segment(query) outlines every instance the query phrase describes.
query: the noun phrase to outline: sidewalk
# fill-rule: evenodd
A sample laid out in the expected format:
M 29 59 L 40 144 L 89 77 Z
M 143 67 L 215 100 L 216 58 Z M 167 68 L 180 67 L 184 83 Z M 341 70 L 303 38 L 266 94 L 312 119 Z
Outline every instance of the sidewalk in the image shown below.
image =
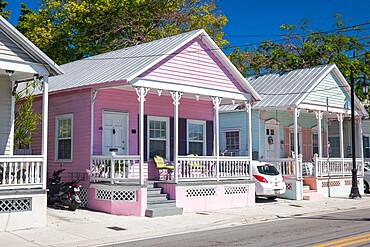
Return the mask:
M 317 201 L 296 201 L 281 199 L 274 201 L 268 201 L 262 200 L 253 207 L 220 210 L 208 212 L 196 213 L 191 213 L 183 215 L 154 218 L 108 215 L 104 213 L 90 211 L 81 209 L 74 212 L 64 210 L 48 209 L 47 227 L 34 229 L 22 230 L 7 232 L 0 232 L 0 240 L 1 246 L 13 247 L 23 247 L 46 246 L 60 247 L 71 246 L 94 246 L 112 243 L 157 237 L 167 235 L 221 228 L 256 223 L 291 216 L 304 216 L 334 212 L 353 209 L 370 208 L 370 196 L 365 195 L 362 199 L 334 198 L 327 198 Z

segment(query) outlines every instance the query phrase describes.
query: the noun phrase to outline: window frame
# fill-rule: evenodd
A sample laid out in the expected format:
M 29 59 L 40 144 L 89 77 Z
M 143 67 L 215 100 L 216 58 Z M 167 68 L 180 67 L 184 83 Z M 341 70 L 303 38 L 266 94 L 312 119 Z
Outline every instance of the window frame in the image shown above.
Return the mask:
M 241 149 L 241 130 L 238 128 L 227 128 L 222 130 L 223 144 L 222 142 L 223 148 L 221 149 L 226 150 L 228 150 L 228 152 L 238 152 L 240 155 Z M 231 150 L 227 149 L 227 139 L 226 134 L 232 132 L 238 132 L 239 144 L 239 149 L 235 150 Z
M 202 120 L 199 120 L 187 119 L 187 131 L 186 135 L 187 147 L 187 151 L 188 155 L 189 153 L 190 142 L 196 142 L 200 143 L 201 142 L 203 143 L 202 148 L 203 146 L 202 154 L 203 152 L 202 156 L 205 156 L 206 154 L 206 133 L 207 135 L 206 128 L 206 121 Z M 201 141 L 198 140 L 194 141 L 190 141 L 189 135 L 190 134 L 189 127 L 190 124 L 195 124 L 204 126 L 203 127 L 203 140 Z
M 55 120 L 55 162 L 72 162 L 73 160 L 73 126 L 74 118 L 72 113 L 70 114 L 68 114 L 56 115 Z M 59 157 L 59 141 L 63 139 L 63 140 L 70 139 L 71 141 L 71 158 L 69 159 L 61 159 L 57 158 Z M 59 139 L 59 135 L 58 137 L 59 131 L 59 120 L 70 119 L 71 121 L 71 135 L 69 138 L 65 138 Z
M 363 134 L 363 158 L 365 159 L 369 159 L 370 157 L 366 157 L 366 149 L 369 149 L 370 151 L 370 134 Z M 364 142 L 365 138 L 368 138 L 368 142 L 367 144 Z
M 315 154 L 314 149 L 314 147 L 317 147 L 317 151 L 318 150 L 317 154 L 319 154 L 319 140 L 318 136 L 319 130 L 317 125 L 311 128 L 311 152 L 312 156 Z M 316 135 L 317 135 L 317 145 L 318 146 L 314 146 L 314 139 L 313 136 Z
M 302 127 L 299 125 L 297 125 L 298 142 L 298 151 L 299 151 L 298 155 L 303 152 L 302 147 L 303 149 L 302 142 Z M 291 135 L 295 136 L 294 135 L 294 125 L 290 125 L 292 126 L 289 126 L 289 148 L 290 152 L 294 152 L 294 145 L 292 149 Z M 294 140 L 294 137 L 293 138 Z M 290 154 L 291 156 L 291 153 Z
M 150 116 L 148 116 L 147 119 L 147 160 L 153 159 L 151 158 L 150 157 L 150 141 L 153 140 L 163 140 L 165 139 L 151 138 L 150 137 L 150 121 L 155 121 L 166 122 L 166 157 L 164 157 L 162 158 L 169 159 L 170 155 L 170 121 L 169 117 Z

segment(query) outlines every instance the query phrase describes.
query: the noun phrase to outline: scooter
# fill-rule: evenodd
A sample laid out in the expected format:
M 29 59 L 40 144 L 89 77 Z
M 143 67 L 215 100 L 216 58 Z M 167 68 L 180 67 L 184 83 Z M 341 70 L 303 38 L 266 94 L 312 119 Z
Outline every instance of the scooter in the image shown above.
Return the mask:
M 55 207 L 63 208 L 67 208 L 72 211 L 74 211 L 80 206 L 81 202 L 79 197 L 80 189 L 79 180 L 74 180 L 66 182 L 60 182 L 61 178 L 60 174 L 66 169 L 60 169 L 53 172 L 53 175 L 50 179 L 49 177 L 47 182 L 48 194 L 47 199 L 48 205 L 51 205 Z

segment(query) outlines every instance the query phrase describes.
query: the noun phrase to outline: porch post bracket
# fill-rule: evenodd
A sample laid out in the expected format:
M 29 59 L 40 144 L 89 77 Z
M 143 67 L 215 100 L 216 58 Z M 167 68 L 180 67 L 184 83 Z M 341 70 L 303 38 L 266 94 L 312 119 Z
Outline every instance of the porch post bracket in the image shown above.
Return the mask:
M 339 113 L 337 113 L 337 118 L 338 122 L 343 122 L 344 117 L 343 114 Z
M 302 110 L 297 108 L 296 111 L 297 117 L 301 116 L 300 115 L 300 111 Z
M 251 104 L 251 102 L 247 100 L 248 101 L 244 101 L 245 109 L 246 107 L 246 112 L 249 113 L 250 109 L 249 108 L 251 107 L 249 107 Z
M 96 103 L 95 102 L 95 101 L 98 91 L 97 89 L 93 89 L 92 92 L 92 104 Z
M 172 91 L 170 91 L 171 97 L 172 95 L 173 103 L 174 105 L 178 105 L 180 104 L 180 100 L 183 94 L 182 92 Z
M 220 103 L 221 105 L 222 98 L 217 96 L 211 96 L 212 102 L 213 102 L 214 108 L 219 107 Z
M 139 102 L 144 101 L 145 101 L 145 98 L 147 94 L 150 89 L 151 88 L 141 87 L 134 86 L 136 92 L 138 96 L 138 100 Z
M 314 110 L 316 119 L 321 120 L 322 120 L 323 116 L 323 112 L 321 111 L 315 111 Z

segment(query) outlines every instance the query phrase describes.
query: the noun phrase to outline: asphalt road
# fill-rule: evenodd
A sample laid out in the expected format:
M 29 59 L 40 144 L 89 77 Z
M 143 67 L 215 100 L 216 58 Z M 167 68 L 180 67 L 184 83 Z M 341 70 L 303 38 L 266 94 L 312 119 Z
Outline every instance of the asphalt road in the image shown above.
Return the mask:
M 207 231 L 168 236 L 112 245 L 104 245 L 107 246 L 121 247 L 132 246 L 143 247 L 148 246 L 175 247 L 187 247 L 192 246 L 196 247 L 225 246 L 254 246 L 252 247 L 265 246 L 283 247 L 292 246 L 315 246 L 319 247 L 336 246 L 370 246 L 370 214 L 369 210 L 351 210 L 343 212 L 306 217 L 298 216 L 286 218 L 282 218 L 278 220 L 262 223 L 220 229 Z

